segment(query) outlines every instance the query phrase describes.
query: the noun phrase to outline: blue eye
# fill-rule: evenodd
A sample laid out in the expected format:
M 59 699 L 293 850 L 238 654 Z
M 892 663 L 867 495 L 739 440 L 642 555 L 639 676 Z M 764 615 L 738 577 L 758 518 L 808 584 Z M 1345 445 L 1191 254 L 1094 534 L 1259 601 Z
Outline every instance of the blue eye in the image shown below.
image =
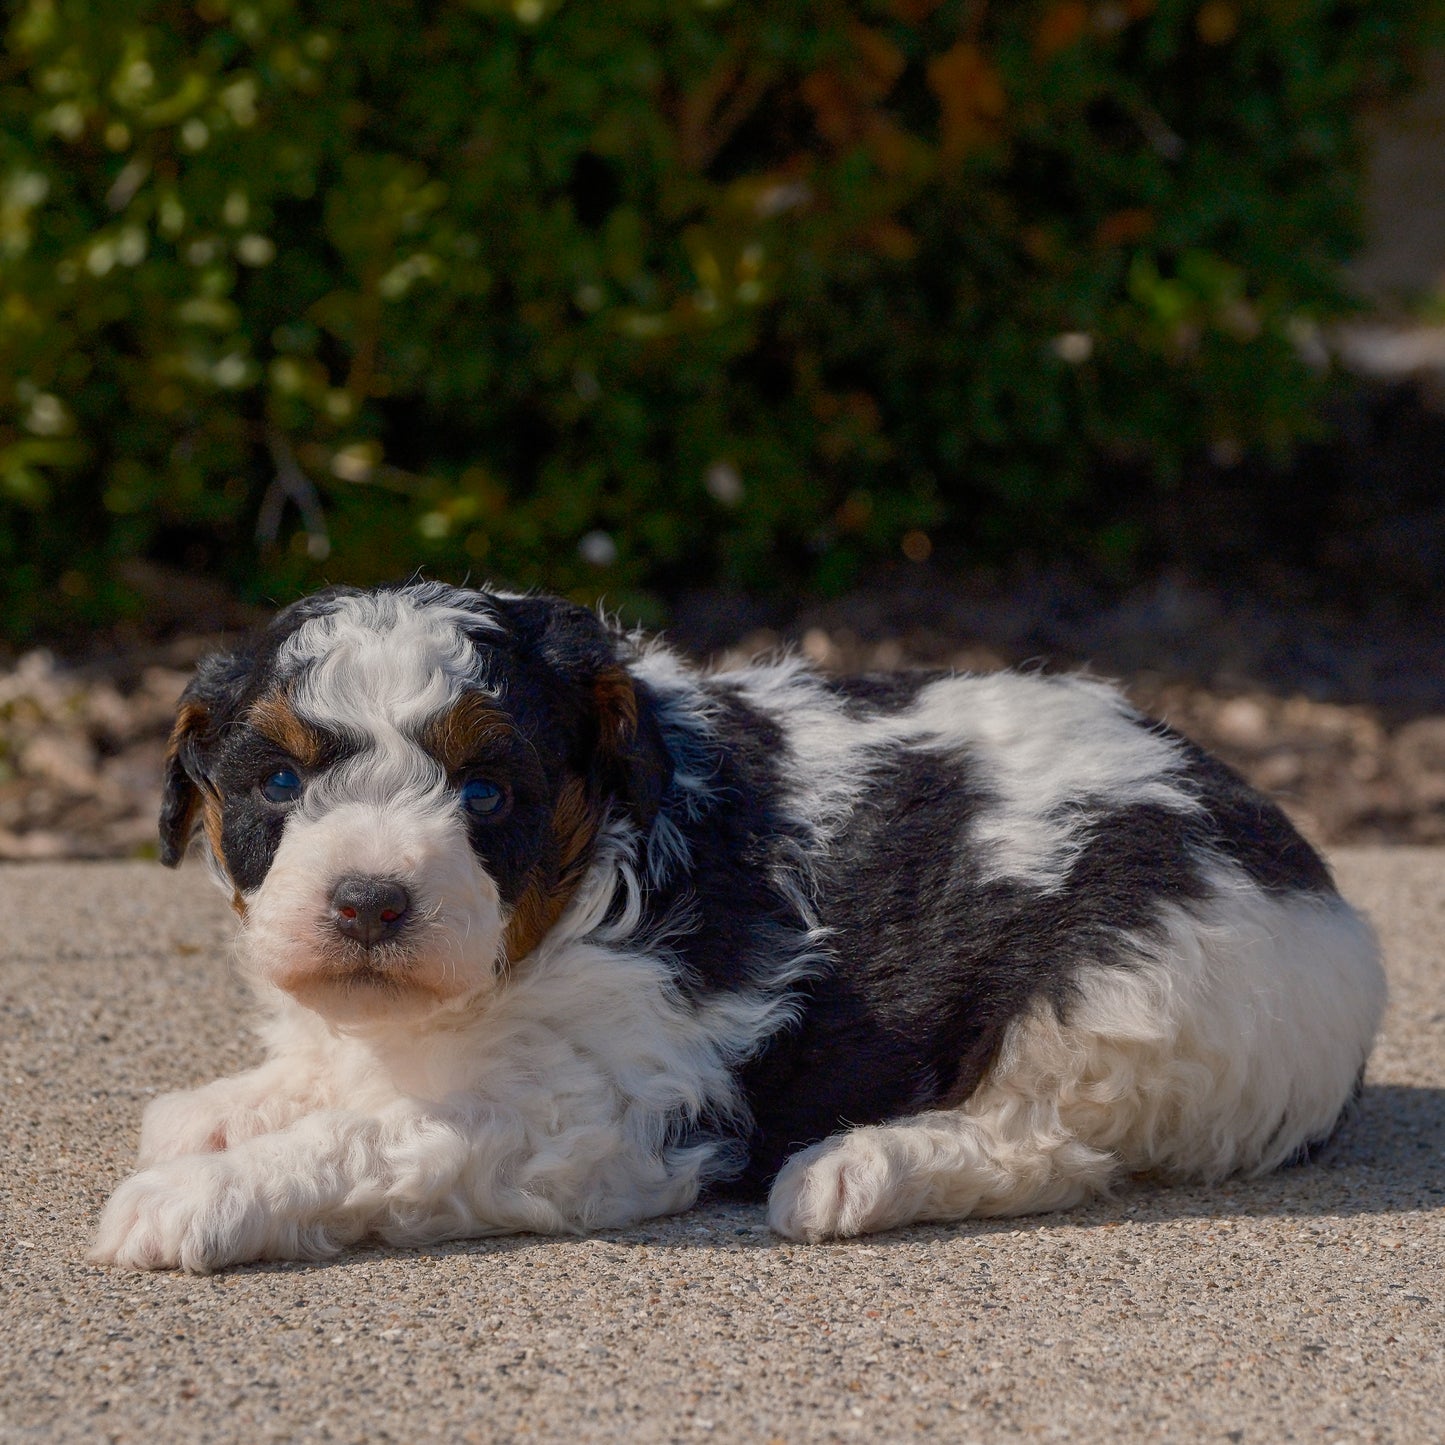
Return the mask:
M 302 784 L 298 775 L 290 769 L 281 769 L 267 778 L 261 786 L 262 796 L 269 802 L 276 804 L 286 804 L 294 801 L 299 797 L 302 790 Z
M 503 787 L 483 779 L 472 779 L 465 783 L 460 790 L 460 797 L 463 808 L 473 817 L 482 818 L 492 817 L 502 810 L 508 798 Z

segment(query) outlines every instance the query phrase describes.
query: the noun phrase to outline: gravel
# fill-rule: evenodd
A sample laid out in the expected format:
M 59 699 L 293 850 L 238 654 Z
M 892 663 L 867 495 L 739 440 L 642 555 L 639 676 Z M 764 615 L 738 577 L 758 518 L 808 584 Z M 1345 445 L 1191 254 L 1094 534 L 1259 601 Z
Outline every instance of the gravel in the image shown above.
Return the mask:
M 1036 1219 L 915 1228 L 863 1241 L 810 1248 L 773 1240 L 755 1207 L 719 1206 L 586 1241 L 521 1237 L 413 1251 L 365 1248 L 324 1266 L 256 1265 L 209 1279 L 121 1273 L 85 1262 L 85 1243 L 106 1194 L 128 1167 L 141 1107 L 157 1091 L 196 1083 L 255 1060 L 238 990 L 224 966 L 229 911 L 197 867 L 173 876 L 140 864 L 31 864 L 0 869 L 10 946 L 0 968 L 0 1210 L 0 1441 L 589 1441 L 1014 1439 L 1427 1441 L 1445 1428 L 1445 1270 L 1445 964 L 1445 856 L 1427 849 L 1341 849 L 1335 859 L 1343 888 L 1374 915 L 1384 939 L 1394 999 L 1359 1109 L 1318 1162 L 1259 1181 L 1169 1190 L 1136 1183 L 1104 1205 Z
M 961 582 L 909 568 L 883 572 L 877 585 L 760 627 L 743 599 L 700 595 L 680 609 L 673 638 L 695 656 L 728 664 L 783 647 L 799 650 L 827 669 L 857 671 L 926 667 L 979 671 L 1010 665 L 1085 667 L 1122 680 L 1139 705 L 1217 753 L 1279 801 L 1315 843 L 1445 842 L 1445 681 L 1433 656 L 1439 632 L 1410 616 L 1364 626 L 1312 613 L 1293 613 L 1168 578 L 1110 602 L 1061 573 L 1015 578 L 1009 586 Z M 194 658 L 227 638 L 183 635 L 162 646 L 134 645 L 103 656 L 66 660 L 40 650 L 0 663 L 0 860 L 153 857 L 166 735 Z

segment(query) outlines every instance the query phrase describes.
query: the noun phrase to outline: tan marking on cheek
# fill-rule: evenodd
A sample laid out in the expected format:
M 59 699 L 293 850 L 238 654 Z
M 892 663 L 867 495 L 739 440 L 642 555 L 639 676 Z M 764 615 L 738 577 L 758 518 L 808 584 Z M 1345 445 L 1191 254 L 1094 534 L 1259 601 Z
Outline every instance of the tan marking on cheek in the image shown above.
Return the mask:
M 202 827 L 213 856 L 229 878 L 230 874 L 222 847 L 222 809 L 220 797 L 208 789 L 201 793 Z M 233 894 L 230 905 L 237 914 L 244 918 L 246 911 L 246 905 L 239 888 L 233 883 Z
M 559 917 L 565 904 L 565 899 L 559 902 L 538 885 L 532 884 L 520 897 L 504 931 L 502 944 L 504 963 L 509 966 L 523 959 L 539 945 Z
M 506 743 L 514 736 L 515 730 L 509 717 L 498 707 L 495 699 L 488 694 L 472 691 L 464 694 L 451 706 L 428 723 L 420 739 L 422 746 L 450 772 L 458 771 L 485 751 L 487 747 Z
M 255 731 L 284 750 L 286 754 L 304 766 L 314 768 L 323 761 L 327 741 L 319 731 L 298 717 L 284 694 L 274 694 L 257 701 L 248 712 L 246 720 Z
M 554 927 L 580 883 L 600 821 L 588 797 L 585 782 L 573 778 L 562 790 L 553 816 L 553 851 L 540 867 L 553 866 L 556 880 L 549 884 L 534 877 L 517 902 L 502 938 L 505 961 L 513 964 L 529 955 Z
M 222 816 L 220 800 L 216 795 L 207 792 L 203 797 L 203 829 L 216 860 L 224 864 L 224 855 L 222 847 Z

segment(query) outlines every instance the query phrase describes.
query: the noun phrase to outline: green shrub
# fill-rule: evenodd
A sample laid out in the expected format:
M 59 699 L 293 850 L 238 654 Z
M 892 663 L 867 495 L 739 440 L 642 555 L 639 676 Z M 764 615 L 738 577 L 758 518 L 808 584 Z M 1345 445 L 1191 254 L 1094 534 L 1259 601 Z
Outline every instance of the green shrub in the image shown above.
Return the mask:
M 862 557 L 952 534 L 993 550 L 1048 538 L 1118 458 L 1167 484 L 1204 447 L 1282 449 L 1313 425 L 1323 378 L 1302 360 L 1302 340 L 1344 305 L 1337 268 L 1356 238 L 1360 101 L 1392 90 L 1435 16 L 1432 0 L 1010 0 L 418 0 L 409 6 L 344 0 L 18 0 L 0 78 L 0 559 L 7 631 L 22 638 L 61 614 L 98 618 L 132 606 L 121 563 L 135 555 L 177 562 L 272 596 L 325 577 L 366 581 L 424 566 L 625 599 L 701 580 L 847 582 Z

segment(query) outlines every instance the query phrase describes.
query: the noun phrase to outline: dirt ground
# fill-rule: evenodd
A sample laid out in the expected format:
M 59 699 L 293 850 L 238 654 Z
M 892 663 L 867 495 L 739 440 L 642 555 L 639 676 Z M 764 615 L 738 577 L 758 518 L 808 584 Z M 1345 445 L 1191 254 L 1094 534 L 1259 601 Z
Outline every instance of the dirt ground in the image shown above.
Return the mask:
M 1392 628 L 1307 610 L 1283 611 L 1255 597 L 1166 578 L 1108 601 L 1056 574 L 964 582 L 940 569 L 910 567 L 882 574 L 873 587 L 760 624 L 741 599 L 702 595 L 684 602 L 671 635 L 686 651 L 724 667 L 779 648 L 797 649 L 824 668 L 853 671 L 922 667 L 977 671 L 1012 665 L 1084 668 L 1121 680 L 1140 706 L 1216 752 L 1280 802 L 1316 843 L 1445 842 L 1445 676 L 1432 661 L 1432 630 L 1407 614 Z M 227 637 L 185 635 L 74 662 L 37 650 L 0 665 L 0 860 L 153 856 L 164 744 L 177 699 L 196 657 Z

